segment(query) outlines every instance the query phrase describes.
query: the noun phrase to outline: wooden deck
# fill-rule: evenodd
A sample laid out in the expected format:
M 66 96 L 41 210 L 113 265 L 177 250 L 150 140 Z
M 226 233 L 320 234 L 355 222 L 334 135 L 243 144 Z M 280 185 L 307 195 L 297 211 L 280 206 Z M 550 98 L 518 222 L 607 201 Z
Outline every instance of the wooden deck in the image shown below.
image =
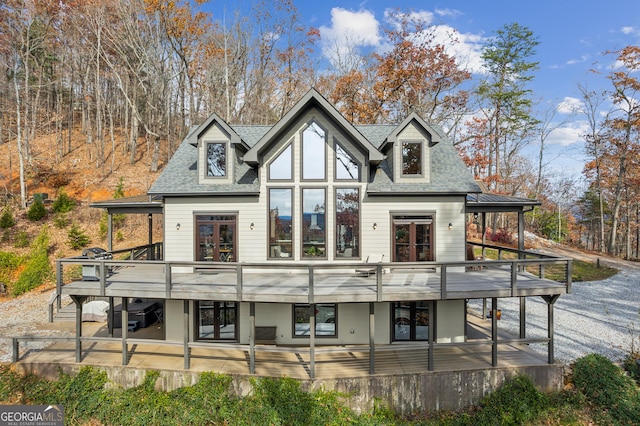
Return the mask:
M 148 261 L 107 261 L 93 262 L 100 271 L 113 270 L 97 281 L 76 281 L 63 285 L 63 263 L 78 264 L 78 261 L 58 261 L 58 293 L 80 296 L 134 297 L 164 299 L 299 303 L 378 302 L 531 296 L 542 295 L 559 295 L 569 293 L 571 282 L 563 283 L 544 278 L 544 271 L 537 275 L 524 271 L 534 265 L 543 271 L 545 263 L 571 265 L 566 259 L 440 263 L 416 263 L 412 264 L 382 263 L 368 265 L 377 272 L 364 276 L 355 272 L 363 265 L 319 264 L 289 263 L 267 264 L 172 262 Z
M 18 362 L 25 365 L 91 365 L 114 367 L 122 366 L 122 342 L 117 334 L 109 340 L 106 325 L 99 323 L 87 323 L 83 335 L 86 339 L 83 344 L 82 361 L 77 364 L 75 358 L 75 338 L 57 342 L 44 349 L 33 351 L 24 351 Z M 462 345 L 443 345 L 434 347 L 434 372 L 443 372 L 492 369 L 492 348 L 490 338 L 489 321 L 470 315 L 468 327 L 468 341 Z M 160 332 L 156 326 L 129 333 L 127 368 L 170 370 L 184 370 L 184 354 L 181 342 L 162 342 L 155 340 L 154 332 Z M 307 379 L 311 378 L 309 347 L 261 346 L 257 345 L 254 375 L 261 376 Z M 370 376 L 370 354 L 365 346 L 352 350 L 338 346 L 317 346 L 315 350 L 315 379 L 349 378 Z M 228 374 L 250 375 L 249 350 L 243 345 L 202 344 L 190 349 L 190 371 L 199 372 L 210 371 Z M 428 345 L 424 343 L 389 345 L 377 345 L 375 351 L 375 373 L 389 375 L 420 374 L 428 371 Z M 544 355 L 534 352 L 525 344 L 501 343 L 498 348 L 498 362 L 495 367 L 506 368 L 549 365 Z

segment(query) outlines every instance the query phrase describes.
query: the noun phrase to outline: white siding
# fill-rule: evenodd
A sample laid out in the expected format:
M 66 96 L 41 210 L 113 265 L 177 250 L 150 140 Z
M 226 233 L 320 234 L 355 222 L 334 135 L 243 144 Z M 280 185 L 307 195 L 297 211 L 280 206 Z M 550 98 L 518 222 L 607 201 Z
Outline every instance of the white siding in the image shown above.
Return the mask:
M 366 198 L 362 206 L 363 253 L 371 255 L 385 254 L 385 261 L 391 261 L 392 241 L 391 231 L 392 227 L 391 218 L 393 214 L 434 214 L 435 234 L 435 260 L 441 262 L 465 260 L 465 249 L 464 196 L 450 197 L 418 197 L 410 196 L 404 197 L 376 196 Z M 376 230 L 373 230 L 373 223 L 377 223 Z M 448 223 L 452 223 L 452 229 L 449 229 Z
M 231 146 L 229 137 L 216 123 L 207 130 L 207 131 L 200 139 L 198 145 L 198 179 L 200 184 L 219 183 L 231 183 L 234 175 L 235 153 L 235 149 Z M 226 151 L 227 155 L 226 162 L 226 177 L 206 178 L 207 151 L 207 142 L 224 142 L 226 145 Z
M 393 162 L 394 174 L 395 181 L 399 183 L 426 183 L 430 182 L 431 165 L 429 141 L 422 132 L 418 129 L 414 123 L 412 123 L 404 129 L 399 134 L 393 150 L 393 154 L 395 158 Z M 403 177 L 402 172 L 402 167 L 403 163 L 401 150 L 403 141 L 422 141 L 422 159 L 423 175 L 420 177 Z

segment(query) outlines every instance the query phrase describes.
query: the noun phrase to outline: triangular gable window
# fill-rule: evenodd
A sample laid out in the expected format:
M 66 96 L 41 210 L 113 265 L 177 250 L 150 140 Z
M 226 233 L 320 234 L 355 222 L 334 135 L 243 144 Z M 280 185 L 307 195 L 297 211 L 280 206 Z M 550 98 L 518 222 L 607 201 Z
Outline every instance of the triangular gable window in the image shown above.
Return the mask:
M 269 180 L 292 180 L 292 147 L 290 143 L 269 165 Z

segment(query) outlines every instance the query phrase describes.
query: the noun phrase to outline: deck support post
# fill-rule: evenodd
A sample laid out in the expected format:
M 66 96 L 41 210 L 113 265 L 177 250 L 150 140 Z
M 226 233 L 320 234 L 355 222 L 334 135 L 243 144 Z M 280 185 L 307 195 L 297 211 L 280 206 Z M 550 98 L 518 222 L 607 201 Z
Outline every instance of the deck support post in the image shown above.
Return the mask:
M 153 249 L 153 223 L 152 214 L 148 212 L 148 238 L 147 259 L 150 260 L 155 260 L 155 253 Z
M 71 296 L 76 308 L 76 344 L 75 355 L 76 363 L 80 363 L 82 360 L 82 306 L 87 297 L 79 296 Z
M 369 302 L 369 364 L 369 374 L 375 374 L 375 305 L 373 302 Z
M 497 367 L 498 365 L 498 340 L 497 317 L 497 311 L 498 309 L 497 298 L 493 297 L 492 300 L 492 304 L 491 319 L 492 327 L 491 331 L 492 335 L 492 366 Z
M 189 300 L 183 300 L 183 339 L 184 361 L 184 369 L 189 371 L 190 367 L 190 361 L 189 338 L 189 319 L 190 315 L 189 310 Z
M 108 318 L 108 336 L 112 338 L 113 336 L 115 314 L 114 313 L 114 297 L 109 297 L 109 310 L 107 314 Z
M 107 229 L 107 242 L 108 244 L 107 251 L 111 252 L 113 249 L 113 214 L 107 209 L 108 214 Z
M 428 370 L 433 372 L 434 368 L 434 348 L 435 326 L 436 328 L 435 319 L 435 311 L 434 313 L 435 302 L 431 300 L 428 304 L 429 327 L 428 332 Z
M 314 268 L 311 264 L 308 268 L 308 302 L 309 304 L 313 304 L 315 299 L 314 292 Z M 313 330 L 315 330 L 316 329 L 312 329 L 311 335 L 313 336 Z
M 555 360 L 554 351 L 554 305 L 560 296 L 560 295 L 550 295 L 542 296 L 543 300 L 547 303 L 548 331 L 548 364 L 554 364 Z
M 128 347 L 127 343 L 128 331 L 128 298 L 123 296 L 122 301 L 121 326 L 122 344 L 122 364 L 123 366 L 128 364 Z
M 313 302 L 310 305 L 310 337 L 309 341 L 310 373 L 310 378 L 315 380 L 315 341 L 316 319 L 316 313 L 315 315 L 316 306 Z
M 519 298 L 520 300 L 520 307 L 519 330 L 519 337 L 522 339 L 526 338 L 526 299 L 523 295 Z
M 62 289 L 63 277 L 63 270 L 62 263 L 60 260 L 56 260 L 56 282 L 57 306 L 58 312 L 60 311 L 61 307 Z
M 249 367 L 250 374 L 255 374 L 255 302 L 250 302 L 249 307 L 250 307 L 249 328 L 249 354 L 250 358 Z
M 485 319 L 487 318 L 487 300 L 488 299 L 484 298 L 482 300 L 482 318 Z

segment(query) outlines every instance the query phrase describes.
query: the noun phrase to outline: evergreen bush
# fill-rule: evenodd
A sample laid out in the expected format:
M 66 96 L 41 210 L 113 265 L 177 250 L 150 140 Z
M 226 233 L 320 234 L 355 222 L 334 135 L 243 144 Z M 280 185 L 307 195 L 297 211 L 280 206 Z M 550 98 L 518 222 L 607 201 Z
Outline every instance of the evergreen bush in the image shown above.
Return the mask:
M 91 241 L 84 231 L 74 222 L 67 234 L 68 238 L 67 245 L 74 250 L 78 250 L 87 246 Z
M 6 229 L 15 226 L 16 222 L 15 218 L 14 217 L 13 212 L 9 206 L 5 206 L 0 217 L 0 228 Z
M 27 212 L 27 218 L 31 221 L 38 221 L 45 217 L 47 212 L 43 202 L 41 198 L 36 198 L 33 202 L 29 208 Z
M 62 187 L 58 192 L 57 197 L 52 206 L 52 211 L 56 213 L 66 213 L 74 209 L 77 203 L 67 195 Z
M 614 364 L 607 358 L 598 354 L 591 354 L 576 360 L 573 371 L 573 379 L 576 387 L 599 412 L 599 422 L 615 424 L 635 424 L 640 417 L 640 394 L 633 379 L 625 374 L 623 370 Z

